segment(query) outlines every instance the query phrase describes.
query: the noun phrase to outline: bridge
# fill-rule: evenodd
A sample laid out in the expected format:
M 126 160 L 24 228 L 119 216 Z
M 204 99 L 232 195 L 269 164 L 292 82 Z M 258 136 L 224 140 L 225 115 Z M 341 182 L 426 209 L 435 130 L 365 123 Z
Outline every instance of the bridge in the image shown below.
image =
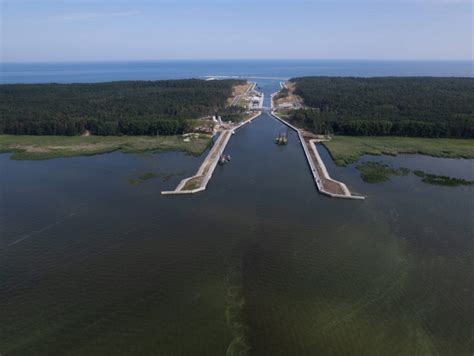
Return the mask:
M 273 110 L 269 107 L 263 107 L 262 105 L 262 107 L 250 109 L 250 111 L 258 112 L 262 111 L 260 112 L 270 112 Z

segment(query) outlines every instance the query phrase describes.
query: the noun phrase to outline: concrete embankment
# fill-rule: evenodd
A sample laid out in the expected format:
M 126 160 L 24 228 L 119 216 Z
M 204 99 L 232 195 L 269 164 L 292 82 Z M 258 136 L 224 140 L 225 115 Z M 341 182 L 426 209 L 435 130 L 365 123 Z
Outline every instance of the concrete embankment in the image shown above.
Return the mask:
M 335 180 L 330 177 L 325 165 L 318 152 L 316 146 L 317 140 L 305 137 L 302 133 L 300 129 L 292 125 L 280 117 L 272 110 L 271 115 L 278 120 L 295 131 L 296 131 L 302 146 L 315 182 L 319 192 L 330 197 L 347 199 L 364 200 L 365 196 L 353 195 L 344 183 Z M 273 98 L 274 94 L 273 93 L 271 103 L 273 110 Z
M 225 149 L 234 131 L 249 123 L 262 114 L 259 111 L 256 115 L 234 127 L 234 128 L 222 131 L 198 171 L 194 176 L 185 179 L 181 181 L 175 190 L 171 191 L 163 191 L 162 195 L 172 195 L 193 194 L 201 192 L 205 190 L 219 161 L 219 160 Z

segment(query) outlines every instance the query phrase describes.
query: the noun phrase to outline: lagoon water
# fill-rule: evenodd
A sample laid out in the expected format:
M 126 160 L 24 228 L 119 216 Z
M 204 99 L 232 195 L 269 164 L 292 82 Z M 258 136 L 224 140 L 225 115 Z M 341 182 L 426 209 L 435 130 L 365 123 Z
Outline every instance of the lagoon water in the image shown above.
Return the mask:
M 345 168 L 335 166 L 324 148 L 319 148 L 331 174 L 347 183 L 350 188 L 369 197 L 365 202 L 329 199 L 317 193 L 296 135 L 290 132 L 288 145 L 284 147 L 273 144 L 274 136 L 283 129 L 282 124 L 265 114 L 233 135 L 226 152 L 232 155 L 232 163 L 217 169 L 206 192 L 195 196 L 162 197 L 160 191 L 174 188 L 180 179 L 195 172 L 203 158 L 175 152 L 155 154 L 130 155 L 119 153 L 42 161 L 13 161 L 7 153 L 0 156 L 0 353 L 4 355 L 234 355 L 238 354 L 263 355 L 472 355 L 473 310 L 472 306 L 473 216 L 473 187 L 443 187 L 423 184 L 417 176 L 393 177 L 390 182 L 374 185 L 363 183 L 353 165 Z M 421 167 L 426 171 L 473 179 L 473 160 L 438 159 L 424 156 L 366 157 L 362 158 L 386 161 L 398 166 Z M 177 174 L 167 181 L 152 179 L 135 186 L 128 181 L 144 170 Z M 267 97 L 278 88 L 278 80 L 258 80 Z M 255 73 L 257 77 L 279 77 L 280 73 Z

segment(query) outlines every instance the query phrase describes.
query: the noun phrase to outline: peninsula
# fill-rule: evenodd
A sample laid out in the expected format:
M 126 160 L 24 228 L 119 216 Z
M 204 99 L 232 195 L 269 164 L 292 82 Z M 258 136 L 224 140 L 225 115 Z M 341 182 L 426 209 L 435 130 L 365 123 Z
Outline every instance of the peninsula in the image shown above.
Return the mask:
M 0 85 L 0 152 L 13 152 L 12 159 L 46 159 L 60 157 L 97 154 L 115 151 L 131 152 L 179 150 L 198 155 L 203 153 L 209 144 L 219 117 L 225 122 L 240 122 L 246 120 L 254 114 L 240 105 L 230 105 L 242 101 L 246 94 L 251 93 L 254 85 L 243 80 L 191 80 L 135 81 L 83 84 L 30 84 Z

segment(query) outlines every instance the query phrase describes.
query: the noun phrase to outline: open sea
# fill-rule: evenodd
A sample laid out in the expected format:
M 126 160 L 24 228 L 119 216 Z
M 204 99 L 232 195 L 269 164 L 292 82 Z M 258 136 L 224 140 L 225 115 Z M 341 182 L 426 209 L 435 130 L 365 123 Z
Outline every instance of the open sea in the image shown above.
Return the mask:
M 182 61 L 157 61 L 123 62 L 60 63 L 38 63 L 24 64 L 0 63 L 0 83 L 44 83 L 99 82 L 123 80 L 151 80 L 229 76 L 240 78 L 257 79 L 274 79 L 285 80 L 293 77 L 306 76 L 448 76 L 474 77 L 474 61 L 393 61 L 305 60 L 256 60 Z

